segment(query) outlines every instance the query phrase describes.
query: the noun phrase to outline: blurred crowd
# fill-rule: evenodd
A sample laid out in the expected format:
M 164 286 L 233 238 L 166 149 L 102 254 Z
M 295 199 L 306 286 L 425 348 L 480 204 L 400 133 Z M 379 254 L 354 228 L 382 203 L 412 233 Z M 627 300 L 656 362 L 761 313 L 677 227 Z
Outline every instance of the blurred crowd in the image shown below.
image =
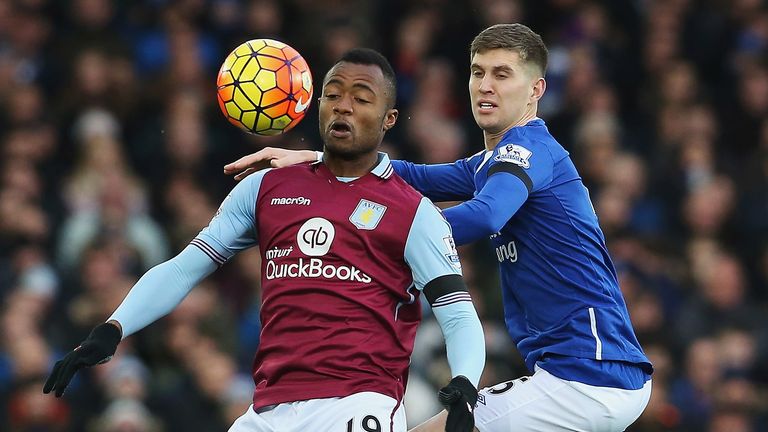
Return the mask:
M 498 22 L 524 22 L 542 35 L 550 50 L 547 91 L 539 111 L 555 136 L 570 151 L 589 189 L 612 253 L 636 331 L 656 369 L 649 408 L 629 431 L 759 432 L 768 430 L 768 6 L 764 0 L 115 0 L 0 0 L 0 373 L 0 431 L 132 432 L 223 431 L 251 404 L 251 360 L 259 341 L 260 260 L 257 250 L 243 252 L 195 289 L 175 312 L 125 341 L 112 362 L 79 374 L 61 400 L 42 393 L 43 382 L 54 361 L 74 347 L 113 310 L 142 272 L 180 251 L 208 221 L 235 181 L 221 173 L 224 163 L 265 146 L 320 149 L 315 105 L 299 127 L 282 137 L 250 137 L 231 126 L 217 110 L 214 79 L 222 59 L 240 42 L 259 37 L 279 38 L 297 48 L 311 65 L 318 95 L 321 76 L 340 54 L 352 47 L 369 46 L 385 52 L 398 74 L 400 120 L 386 138 L 385 149 L 393 156 L 424 162 L 448 162 L 482 150 L 482 134 L 472 120 L 467 89 L 469 41 L 483 28 Z M 482 385 L 492 385 L 527 373 L 502 324 L 495 256 L 487 243 L 462 248 L 465 275 L 484 323 L 489 356 Z M 426 311 L 414 354 L 406 404 L 411 425 L 437 412 L 435 389 L 449 380 L 440 330 Z

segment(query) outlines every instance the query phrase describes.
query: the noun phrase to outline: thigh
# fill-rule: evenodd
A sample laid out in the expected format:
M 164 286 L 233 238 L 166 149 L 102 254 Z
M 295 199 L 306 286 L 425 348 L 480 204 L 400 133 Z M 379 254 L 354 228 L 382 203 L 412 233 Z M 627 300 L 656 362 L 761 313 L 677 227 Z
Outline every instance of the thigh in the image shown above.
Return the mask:
M 370 392 L 363 392 L 354 394 L 343 398 L 323 399 L 302 402 L 298 408 L 300 419 L 293 430 L 297 431 L 336 432 L 406 432 L 405 414 L 401 403 L 390 397 L 381 394 Z
M 534 432 L 582 431 L 587 432 L 622 432 L 637 419 L 647 405 L 651 391 L 651 381 L 647 382 L 643 388 L 638 390 L 627 390 L 604 387 L 597 387 L 565 380 L 555 377 L 542 369 L 538 369 L 532 377 L 524 377 L 481 390 L 475 412 L 476 426 L 480 432 L 507 432 L 511 431 Z
M 524 377 L 481 390 L 475 412 L 476 428 L 481 432 L 507 432 L 512 431 L 539 432 L 579 431 L 590 432 L 608 431 L 609 414 L 604 405 L 570 386 L 569 382 L 555 377 L 539 368 L 533 376 Z
M 649 379 L 645 384 L 643 388 L 636 390 L 627 390 L 612 388 L 591 386 L 579 383 L 571 382 L 570 385 L 590 398 L 601 402 L 606 408 L 609 414 L 610 425 L 609 428 L 603 430 L 620 432 L 624 430 L 637 420 L 648 404 L 651 394 L 652 383 Z

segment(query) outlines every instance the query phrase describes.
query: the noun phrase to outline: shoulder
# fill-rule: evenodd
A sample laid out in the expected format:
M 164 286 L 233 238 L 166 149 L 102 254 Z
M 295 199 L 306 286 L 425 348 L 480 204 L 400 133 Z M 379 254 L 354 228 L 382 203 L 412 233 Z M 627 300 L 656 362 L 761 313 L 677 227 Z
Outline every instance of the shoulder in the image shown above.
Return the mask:
M 272 168 L 266 168 L 258 171 L 249 175 L 234 186 L 230 195 L 235 194 L 240 194 L 248 192 L 259 189 L 266 176 L 270 175 L 270 172 L 275 170 Z
M 522 137 L 529 146 L 538 150 L 545 150 L 551 155 L 554 160 L 558 160 L 568 156 L 569 152 L 565 149 L 549 131 L 543 120 L 538 119 L 526 127 Z
M 554 163 L 568 156 L 568 153 L 549 132 L 543 122 L 537 122 L 531 125 L 524 126 L 520 132 L 515 134 L 510 134 L 504 137 L 501 142 L 497 145 L 493 159 L 496 162 L 506 162 L 514 164 L 526 169 L 530 168 L 532 160 L 543 161 L 548 161 Z
M 260 190 L 270 190 L 281 185 L 285 185 L 303 178 L 308 178 L 310 174 L 315 170 L 311 163 L 303 163 L 301 164 L 278 168 L 268 168 L 255 173 L 248 177 L 249 178 L 260 173 L 264 173 L 261 176 L 262 181 L 259 182 Z
M 440 239 L 451 236 L 451 230 L 450 225 L 439 208 L 426 197 L 422 197 L 417 208 L 413 223 L 411 227 L 411 233 L 422 233 L 419 235 L 424 235 Z
M 284 167 L 276 168 L 270 168 L 263 170 L 268 172 L 268 177 L 282 177 L 299 175 L 307 173 L 310 173 L 314 170 L 316 162 L 306 162 L 298 164 Z
M 393 200 L 397 200 L 412 206 L 417 207 L 424 196 L 419 192 L 396 173 L 393 172 L 389 178 L 385 180 L 386 187 L 388 187 L 393 195 Z
M 464 160 L 471 165 L 475 165 L 483 161 L 484 157 L 488 150 L 484 149 L 470 156 L 465 158 Z
M 383 179 L 381 185 L 383 187 L 379 191 L 379 195 L 383 201 L 387 203 L 387 207 L 399 214 L 403 218 L 412 220 L 415 216 L 422 200 L 425 199 L 423 195 L 415 189 L 396 173 L 393 173 L 389 178 Z

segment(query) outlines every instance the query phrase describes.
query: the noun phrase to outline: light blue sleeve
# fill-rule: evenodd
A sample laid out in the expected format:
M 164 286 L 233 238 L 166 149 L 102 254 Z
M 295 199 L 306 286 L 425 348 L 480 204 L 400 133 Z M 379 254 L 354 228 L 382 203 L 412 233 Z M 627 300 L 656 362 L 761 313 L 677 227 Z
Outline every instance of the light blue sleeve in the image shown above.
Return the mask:
M 218 264 L 222 265 L 239 251 L 249 248 L 257 244 L 258 238 L 256 219 L 256 203 L 260 187 L 265 174 L 272 169 L 264 169 L 247 177 L 237 184 L 225 199 L 207 227 L 202 230 L 190 243 L 199 248 Z
M 466 287 L 460 279 L 461 269 L 458 255 L 454 243 L 450 227 L 437 208 L 427 198 L 423 198 L 416 213 L 405 247 L 405 259 L 412 270 L 414 283 L 419 290 L 423 290 L 429 283 L 441 284 L 439 278 L 446 276 L 453 276 L 451 290 L 435 300 L 432 305 L 432 309 L 444 335 L 449 366 L 453 377 L 463 374 L 477 387 L 485 362 L 485 351 L 484 336 L 481 324 Z
M 257 238 L 255 220 L 255 208 L 259 190 L 264 175 L 268 170 L 263 170 L 247 177 L 235 186 L 231 192 L 224 200 L 208 226 L 201 231 L 179 255 L 151 269 L 141 277 L 109 319 L 119 322 L 123 330 L 123 337 L 132 334 L 172 311 L 200 281 L 209 275 L 236 253 L 256 244 Z
M 173 310 L 199 282 L 212 273 L 218 268 L 217 264 L 199 249 L 190 245 L 175 257 L 156 266 L 146 272 L 132 288 L 128 294 L 109 319 L 118 321 L 122 328 L 124 338 L 145 327 Z
M 482 326 L 472 302 L 468 301 L 460 301 L 435 308 L 434 306 L 432 310 L 440 326 L 444 336 L 449 366 L 453 377 L 461 375 L 465 376 L 477 387 L 481 377 L 485 362 L 485 341 Z
M 422 198 L 416 213 L 407 239 L 404 253 L 406 262 L 411 268 L 415 285 L 421 291 L 428 282 L 438 277 L 450 274 L 456 274 L 461 275 L 461 268 L 458 255 L 454 243 L 450 226 L 438 209 L 426 198 Z

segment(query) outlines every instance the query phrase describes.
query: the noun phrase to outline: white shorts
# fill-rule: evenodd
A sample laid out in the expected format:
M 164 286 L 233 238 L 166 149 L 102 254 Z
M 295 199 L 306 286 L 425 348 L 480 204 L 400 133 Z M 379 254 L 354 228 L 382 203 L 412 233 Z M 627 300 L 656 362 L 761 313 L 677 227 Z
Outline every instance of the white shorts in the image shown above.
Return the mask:
M 388 396 L 372 392 L 363 392 L 340 398 L 329 398 L 283 403 L 253 411 L 253 405 L 230 426 L 229 432 L 303 432 L 308 431 L 321 432 L 403 432 L 407 431 L 405 412 L 401 403 Z
M 592 432 L 622 432 L 638 418 L 648 403 L 651 392 L 651 380 L 642 389 L 630 390 L 592 386 L 581 383 L 560 379 L 537 367 L 533 376 L 524 377 L 480 390 L 475 414 L 476 428 L 481 432 L 539 432 L 577 431 Z

